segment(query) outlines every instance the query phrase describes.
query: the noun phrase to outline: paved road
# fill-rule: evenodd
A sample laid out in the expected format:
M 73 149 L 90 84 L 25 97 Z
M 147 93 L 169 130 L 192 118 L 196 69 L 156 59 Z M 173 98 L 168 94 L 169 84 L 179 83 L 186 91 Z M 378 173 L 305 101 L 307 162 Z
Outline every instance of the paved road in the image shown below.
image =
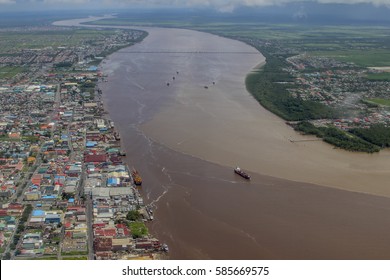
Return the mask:
M 87 195 L 86 202 L 86 216 L 88 231 L 88 258 L 89 260 L 93 260 L 94 259 L 93 240 L 93 232 L 92 227 L 93 215 L 93 211 L 92 200 L 90 196 L 91 195 Z

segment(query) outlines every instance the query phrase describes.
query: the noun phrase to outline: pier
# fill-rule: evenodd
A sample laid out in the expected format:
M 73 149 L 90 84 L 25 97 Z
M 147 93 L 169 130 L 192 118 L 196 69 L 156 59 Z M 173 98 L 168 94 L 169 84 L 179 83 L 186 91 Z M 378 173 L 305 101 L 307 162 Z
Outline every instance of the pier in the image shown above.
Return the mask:
M 289 138 L 287 139 L 292 143 L 307 142 L 322 141 L 322 139 L 308 139 L 296 140 Z

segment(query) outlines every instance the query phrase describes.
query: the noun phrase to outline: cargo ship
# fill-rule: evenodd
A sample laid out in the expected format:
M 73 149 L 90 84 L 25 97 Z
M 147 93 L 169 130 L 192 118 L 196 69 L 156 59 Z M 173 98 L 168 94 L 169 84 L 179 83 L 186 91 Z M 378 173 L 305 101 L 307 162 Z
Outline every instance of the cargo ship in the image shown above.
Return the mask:
M 138 185 L 142 185 L 142 179 L 137 170 L 133 168 L 132 172 L 131 173 L 133 180 L 134 184 L 140 186 Z
M 239 175 L 248 180 L 250 180 L 250 176 L 246 173 L 239 168 L 241 167 L 236 167 L 234 170 L 235 173 Z

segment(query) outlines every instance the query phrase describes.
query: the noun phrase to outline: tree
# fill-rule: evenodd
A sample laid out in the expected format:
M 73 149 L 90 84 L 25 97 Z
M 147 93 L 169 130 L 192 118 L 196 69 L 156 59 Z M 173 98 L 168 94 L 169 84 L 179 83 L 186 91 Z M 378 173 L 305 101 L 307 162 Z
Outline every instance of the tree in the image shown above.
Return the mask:
M 17 228 L 17 231 L 15 232 L 19 233 L 23 232 L 25 229 L 24 225 L 23 224 L 19 224 Z
M 139 238 L 144 236 L 148 234 L 148 230 L 144 223 L 142 222 L 132 222 L 130 223 L 130 227 L 132 234 L 133 238 Z
M 126 216 L 126 219 L 131 221 L 135 221 L 139 219 L 141 215 L 140 214 L 138 210 L 131 210 L 131 212 L 130 210 Z

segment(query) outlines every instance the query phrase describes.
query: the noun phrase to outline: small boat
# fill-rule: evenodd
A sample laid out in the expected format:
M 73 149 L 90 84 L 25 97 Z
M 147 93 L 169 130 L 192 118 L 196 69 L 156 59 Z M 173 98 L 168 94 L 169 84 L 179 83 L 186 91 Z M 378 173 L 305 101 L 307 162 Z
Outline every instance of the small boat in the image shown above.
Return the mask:
M 248 180 L 250 180 L 250 176 L 245 172 L 240 169 L 241 168 L 237 166 L 234 170 L 235 173 Z
M 204 86 L 205 89 L 208 89 L 208 86 Z
M 169 251 L 168 245 L 164 243 L 162 246 L 162 249 L 163 251 L 168 253 Z
M 133 180 L 134 184 L 137 185 L 142 185 L 142 179 L 137 170 L 133 168 L 133 169 L 131 173 Z

